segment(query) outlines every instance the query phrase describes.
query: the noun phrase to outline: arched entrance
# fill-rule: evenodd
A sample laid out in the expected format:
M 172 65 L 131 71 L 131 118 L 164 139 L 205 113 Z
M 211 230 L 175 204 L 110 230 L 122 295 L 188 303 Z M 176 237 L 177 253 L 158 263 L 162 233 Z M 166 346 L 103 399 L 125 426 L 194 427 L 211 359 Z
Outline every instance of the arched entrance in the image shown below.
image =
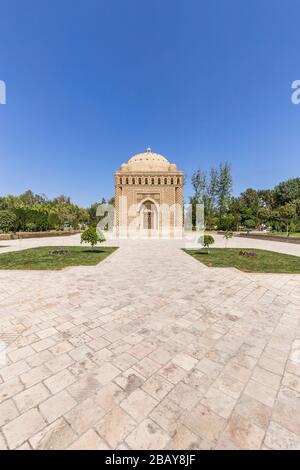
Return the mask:
M 148 199 L 141 203 L 139 211 L 140 219 L 140 228 L 142 233 L 146 236 L 153 236 L 157 232 L 158 228 L 158 211 L 155 203 Z

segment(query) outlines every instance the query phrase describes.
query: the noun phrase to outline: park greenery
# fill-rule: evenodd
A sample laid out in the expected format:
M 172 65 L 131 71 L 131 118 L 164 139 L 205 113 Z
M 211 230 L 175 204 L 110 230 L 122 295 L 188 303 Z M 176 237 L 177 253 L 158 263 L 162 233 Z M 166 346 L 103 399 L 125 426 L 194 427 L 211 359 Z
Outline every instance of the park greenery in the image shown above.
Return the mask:
M 280 183 L 271 189 L 258 189 L 248 188 L 238 196 L 232 196 L 232 182 L 231 169 L 229 163 L 225 163 L 216 168 L 212 168 L 208 173 L 199 169 L 193 173 L 192 182 L 194 193 L 190 200 L 194 208 L 198 204 L 204 204 L 205 226 L 207 230 L 237 231 L 244 230 L 248 231 L 258 228 L 266 227 L 275 232 L 284 232 L 288 235 L 295 232 L 300 232 L 300 178 L 289 179 Z M 195 225 L 195 209 L 193 215 L 193 225 Z
M 91 226 L 85 230 L 81 235 L 81 243 L 86 243 L 90 244 L 92 248 L 99 243 L 101 243 L 105 241 L 105 237 L 104 237 L 103 233 L 94 226 Z
M 242 251 L 238 248 L 212 248 L 209 253 L 204 249 L 195 249 L 183 250 L 185 251 L 199 261 L 209 267 L 233 267 L 245 272 L 272 273 L 300 273 L 300 268 L 299 257 L 265 250 L 255 249 L 255 252 L 249 251 Z
M 258 228 L 266 227 L 275 233 L 284 233 L 289 236 L 300 232 L 300 178 L 289 179 L 280 183 L 271 189 L 259 189 L 249 188 L 237 196 L 233 194 L 233 184 L 230 165 L 222 162 L 217 168 L 213 168 L 208 172 L 199 169 L 192 174 L 193 195 L 189 199 L 193 209 L 193 227 L 196 228 L 196 204 L 204 204 L 205 230 L 220 230 L 226 232 L 239 231 L 244 230 L 248 232 Z M 107 201 L 103 199 L 86 208 L 81 207 L 72 202 L 68 196 L 63 195 L 50 199 L 43 195 L 35 194 L 30 190 L 18 196 L 8 195 L 0 197 L 0 233 L 20 232 L 25 231 L 29 232 L 71 229 L 77 230 L 92 226 L 96 226 L 99 220 L 97 213 L 97 208 L 100 203 L 106 203 L 114 204 L 114 197 Z
M 60 270 L 67 267 L 76 266 L 92 266 L 97 264 L 103 260 L 117 249 L 116 247 L 95 247 L 92 251 L 90 248 L 78 246 L 56 247 L 47 246 L 49 247 L 41 247 L 6 253 L 1 254 L 0 259 L 0 269 L 29 270 Z
M 75 230 L 84 228 L 91 225 L 96 225 L 99 219 L 96 214 L 97 207 L 99 203 L 92 204 L 89 208 L 82 208 L 72 202 L 68 196 L 62 195 L 49 200 L 45 195 L 34 194 L 30 189 L 24 193 L 18 196 L 9 195 L 0 197 L 0 233 L 21 232 L 25 231 L 28 232 L 71 229 Z M 107 202 L 103 198 L 101 203 Z
M 205 236 L 201 236 L 198 241 L 200 243 L 206 248 L 207 248 L 207 253 L 209 253 L 210 246 L 214 244 L 215 241 L 212 235 L 203 235 Z

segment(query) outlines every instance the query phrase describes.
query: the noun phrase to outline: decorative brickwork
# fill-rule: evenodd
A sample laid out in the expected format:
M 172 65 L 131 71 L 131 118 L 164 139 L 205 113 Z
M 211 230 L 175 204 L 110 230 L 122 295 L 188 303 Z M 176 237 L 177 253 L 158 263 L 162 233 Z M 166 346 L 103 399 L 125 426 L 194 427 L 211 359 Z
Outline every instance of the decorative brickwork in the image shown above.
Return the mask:
M 123 163 L 120 170 L 115 173 L 115 231 L 117 235 L 131 236 L 167 237 L 182 236 L 183 224 L 183 172 L 178 170 L 175 164 L 171 164 L 166 158 L 149 150 L 146 152 L 133 156 L 127 163 Z

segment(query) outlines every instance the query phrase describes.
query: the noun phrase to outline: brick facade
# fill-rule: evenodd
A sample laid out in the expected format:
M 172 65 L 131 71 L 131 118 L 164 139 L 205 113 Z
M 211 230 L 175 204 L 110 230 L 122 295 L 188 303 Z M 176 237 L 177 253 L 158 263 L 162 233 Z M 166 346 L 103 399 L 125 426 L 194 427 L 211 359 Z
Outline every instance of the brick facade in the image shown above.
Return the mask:
M 152 152 L 149 148 L 146 153 L 139 154 L 131 158 L 127 164 L 122 164 L 121 169 L 115 173 L 115 229 L 117 234 L 126 236 L 131 235 L 135 236 L 142 235 L 149 236 L 168 237 L 182 234 L 183 218 L 183 172 L 178 170 L 175 164 L 170 164 L 165 157 Z

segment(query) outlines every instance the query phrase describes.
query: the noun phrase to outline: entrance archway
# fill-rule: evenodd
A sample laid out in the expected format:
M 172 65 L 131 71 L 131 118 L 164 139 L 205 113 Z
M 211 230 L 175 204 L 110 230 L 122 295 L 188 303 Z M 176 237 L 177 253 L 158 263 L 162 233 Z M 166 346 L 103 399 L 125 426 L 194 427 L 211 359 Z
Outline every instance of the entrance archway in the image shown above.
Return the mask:
M 141 203 L 139 212 L 140 216 L 140 227 L 142 231 L 146 236 L 150 236 L 155 233 L 158 229 L 158 211 L 155 203 L 148 199 Z

